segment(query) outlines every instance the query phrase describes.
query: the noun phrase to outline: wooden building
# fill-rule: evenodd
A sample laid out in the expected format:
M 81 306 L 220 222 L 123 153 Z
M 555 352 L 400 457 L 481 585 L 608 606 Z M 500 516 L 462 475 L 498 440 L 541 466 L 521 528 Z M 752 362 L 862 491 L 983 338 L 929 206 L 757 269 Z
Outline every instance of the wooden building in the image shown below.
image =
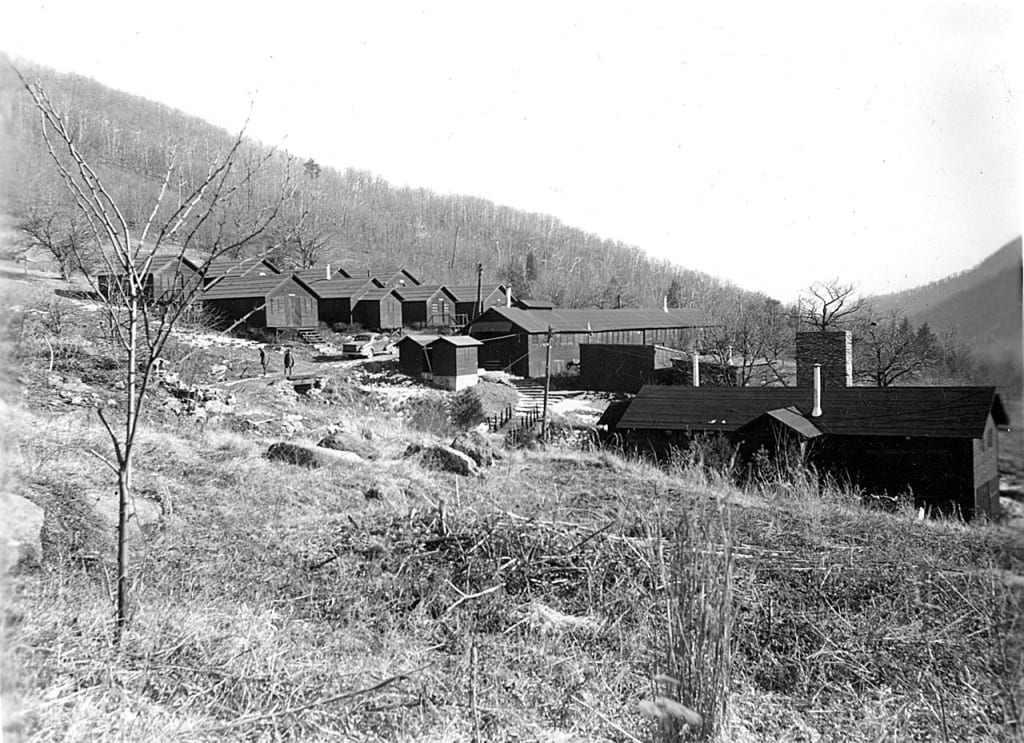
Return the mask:
M 742 456 L 749 458 L 762 447 L 772 454 L 783 441 L 799 446 L 817 470 L 853 483 L 872 493 L 912 493 L 917 504 L 957 512 L 968 518 L 980 513 L 995 515 L 998 511 L 998 426 L 1009 425 L 1006 412 L 994 387 L 840 387 L 819 389 L 820 415 L 814 415 L 814 389 L 809 387 L 717 388 L 647 385 L 616 419 L 603 421 L 631 445 L 662 452 L 673 446 L 686 446 L 696 434 L 725 434 L 736 443 Z
M 475 385 L 478 380 L 478 352 L 481 342 L 467 336 L 439 336 L 433 335 L 419 336 L 409 335 L 399 340 L 399 369 L 402 373 L 423 378 L 446 389 L 456 391 Z
M 223 278 L 203 291 L 202 298 L 207 307 L 219 315 L 223 324 L 228 325 L 239 322 L 250 327 L 263 327 L 281 330 L 311 329 L 317 327 L 319 320 L 317 299 L 307 286 L 290 275 L 272 274 Z
M 518 309 L 531 310 L 549 310 L 554 309 L 554 305 L 551 301 L 524 297 L 514 297 L 511 306 Z
M 143 297 L 145 301 L 160 303 L 172 302 L 196 289 L 200 267 L 196 262 L 182 255 L 170 255 L 156 256 L 149 262 L 148 271 L 144 261 L 140 261 L 135 265 L 143 284 Z M 124 274 L 104 272 L 95 275 L 97 292 L 106 297 L 116 296 L 124 279 Z
M 587 390 L 635 393 L 645 384 L 663 384 L 671 382 L 674 363 L 687 360 L 690 356 L 687 352 L 654 344 L 641 345 L 627 344 L 580 343 L 580 386 Z
M 306 273 L 307 278 L 301 278 L 302 273 L 297 273 L 296 278 L 310 290 L 316 298 L 320 322 L 330 326 L 339 325 L 349 325 L 353 323 L 353 307 L 371 291 L 382 289 L 382 285 L 374 279 L 359 278 L 355 279 L 336 277 L 331 279 L 310 277 L 310 274 Z
M 612 310 L 579 310 L 569 309 L 527 310 L 504 307 L 491 307 L 468 325 L 465 333 L 483 342 L 480 352 L 481 367 L 491 370 L 504 370 L 523 377 L 540 377 L 544 375 L 547 337 L 551 333 L 551 372 L 556 374 L 565 370 L 568 364 L 580 362 L 580 343 L 602 343 L 626 345 L 657 344 L 674 348 L 689 348 L 693 346 L 697 329 L 713 325 L 703 312 L 686 309 L 674 309 L 669 311 L 634 309 Z
M 480 304 L 481 308 L 478 312 L 478 285 L 460 285 L 447 287 L 455 302 L 456 324 L 463 325 L 491 307 L 497 307 L 510 306 L 511 291 L 502 284 L 483 284 L 480 288 Z
M 236 259 L 221 256 L 209 262 L 202 271 L 204 286 L 209 286 L 218 281 L 226 278 L 265 277 L 282 274 L 280 269 L 269 260 L 259 257 Z
M 388 289 L 420 285 L 421 283 L 411 272 L 400 266 L 381 264 L 370 264 L 366 266 L 355 266 L 350 264 L 345 270 L 346 274 L 352 278 L 373 278 Z
M 353 324 L 357 324 L 366 329 L 375 330 L 394 330 L 402 327 L 402 303 L 398 296 L 389 288 L 377 285 L 366 289 L 352 299 L 351 318 Z
M 455 297 L 442 285 L 416 285 L 395 288 L 394 293 L 400 298 L 402 306 L 402 326 L 409 328 L 438 327 L 450 327 L 455 325 Z

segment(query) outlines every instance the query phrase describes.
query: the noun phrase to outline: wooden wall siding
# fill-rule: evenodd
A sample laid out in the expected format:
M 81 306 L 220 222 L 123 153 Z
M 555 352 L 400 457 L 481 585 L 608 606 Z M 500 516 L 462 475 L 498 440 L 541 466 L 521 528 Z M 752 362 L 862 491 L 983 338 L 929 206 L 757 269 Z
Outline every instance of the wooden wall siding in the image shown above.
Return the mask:
M 998 478 L 998 431 L 991 415 L 989 415 L 986 422 L 982 438 L 972 440 L 972 446 L 973 468 L 974 472 L 973 484 L 976 488 L 983 485 L 987 485 L 993 478 Z
M 637 345 L 584 344 L 579 345 L 579 350 L 581 386 L 585 389 L 612 392 L 637 392 L 643 384 L 653 382 L 655 367 L 656 346 Z
M 400 372 L 410 376 L 420 376 L 425 372 L 429 371 L 428 351 L 425 347 L 413 342 L 404 342 L 399 344 L 399 359 L 398 364 Z
M 316 298 L 304 291 L 296 284 L 289 282 L 271 292 L 267 298 L 267 326 L 273 328 L 291 329 L 298 328 L 313 328 L 319 324 L 318 310 Z
M 266 307 L 259 307 L 264 304 L 263 298 L 235 298 L 233 299 L 207 300 L 206 303 L 218 317 L 217 325 L 222 328 L 227 327 L 244 317 L 243 325 L 255 328 L 268 327 Z
M 392 293 L 378 299 L 363 299 L 358 301 L 352 311 L 352 321 L 367 329 L 386 330 L 392 330 L 402 327 L 402 304 Z
M 322 299 L 318 300 L 318 313 L 320 322 L 330 325 L 339 324 L 350 324 L 352 320 L 351 304 L 349 298 L 333 298 L 331 299 Z

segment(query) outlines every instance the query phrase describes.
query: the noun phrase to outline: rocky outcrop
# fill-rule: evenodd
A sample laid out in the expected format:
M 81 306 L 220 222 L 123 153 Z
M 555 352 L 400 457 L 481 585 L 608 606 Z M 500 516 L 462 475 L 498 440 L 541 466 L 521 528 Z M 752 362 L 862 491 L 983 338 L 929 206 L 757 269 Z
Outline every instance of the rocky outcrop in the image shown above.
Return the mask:
M 451 448 L 468 455 L 479 467 L 490 467 L 500 456 L 494 450 L 489 439 L 484 434 L 474 430 L 461 433 L 452 441 Z
M 316 446 L 316 447 L 282 441 L 271 445 L 267 451 L 265 456 L 272 461 L 277 461 L 309 468 L 316 468 L 343 465 L 351 465 L 366 462 L 358 454 L 347 451 L 340 451 Z
M 378 458 L 378 451 L 364 439 L 342 432 L 335 432 L 323 438 L 318 442 L 317 446 L 333 450 L 350 452 L 354 453 L 367 460 L 373 460 Z
M 479 474 L 479 470 L 473 459 L 466 454 L 451 447 L 440 445 L 421 446 L 414 444 L 407 448 L 404 456 L 419 456 L 424 465 L 442 471 L 450 472 L 465 476 L 475 476 Z

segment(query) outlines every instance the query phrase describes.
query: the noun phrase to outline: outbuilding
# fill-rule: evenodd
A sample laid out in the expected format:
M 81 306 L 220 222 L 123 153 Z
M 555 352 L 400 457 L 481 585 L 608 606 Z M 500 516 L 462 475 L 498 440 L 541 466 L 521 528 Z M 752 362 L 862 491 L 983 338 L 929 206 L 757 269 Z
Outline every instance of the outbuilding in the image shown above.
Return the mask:
M 693 347 L 698 329 L 714 325 L 705 313 L 689 309 L 656 310 L 634 309 L 607 310 L 567 309 L 526 310 L 506 307 L 491 307 L 467 326 L 467 334 L 481 341 L 480 358 L 482 368 L 490 370 L 504 370 L 523 377 L 542 377 L 545 373 L 546 354 L 549 332 L 551 337 L 551 373 L 563 372 L 569 364 L 580 362 L 580 343 L 602 343 L 626 345 L 656 344 L 680 349 Z
M 478 350 L 482 343 L 468 336 L 407 335 L 399 341 L 399 371 L 412 376 L 419 376 L 447 389 L 456 391 L 475 385 L 478 380 Z
M 402 326 L 409 328 L 436 327 L 454 326 L 455 322 L 455 298 L 443 285 L 419 285 L 394 288 L 394 293 L 401 299 L 402 311 Z
M 243 324 L 252 327 L 264 327 L 283 330 L 309 329 L 316 328 L 319 322 L 317 299 L 307 286 L 290 275 L 273 274 L 262 276 L 229 277 L 222 279 L 203 291 L 202 298 L 205 304 L 219 316 L 224 325 Z
M 479 304 L 478 300 L 478 285 L 460 285 L 447 287 L 455 302 L 456 324 L 464 325 L 491 307 L 497 307 L 510 306 L 511 290 L 500 284 L 484 284 L 479 287 Z
M 434 335 L 405 335 L 397 342 L 398 354 L 398 371 L 412 377 L 418 377 L 431 372 L 432 367 L 428 351 L 428 346 L 440 336 Z

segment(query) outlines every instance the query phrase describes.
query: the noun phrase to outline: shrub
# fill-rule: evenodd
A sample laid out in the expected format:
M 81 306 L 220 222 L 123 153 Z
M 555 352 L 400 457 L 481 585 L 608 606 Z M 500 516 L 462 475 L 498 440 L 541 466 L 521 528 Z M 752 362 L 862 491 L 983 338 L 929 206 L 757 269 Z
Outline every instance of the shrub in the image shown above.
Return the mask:
M 463 390 L 456 395 L 452 403 L 451 420 L 459 428 L 466 429 L 482 423 L 491 416 L 502 412 L 508 407 L 515 407 L 518 402 L 518 392 L 509 385 L 485 380 L 481 380 L 477 385 Z

